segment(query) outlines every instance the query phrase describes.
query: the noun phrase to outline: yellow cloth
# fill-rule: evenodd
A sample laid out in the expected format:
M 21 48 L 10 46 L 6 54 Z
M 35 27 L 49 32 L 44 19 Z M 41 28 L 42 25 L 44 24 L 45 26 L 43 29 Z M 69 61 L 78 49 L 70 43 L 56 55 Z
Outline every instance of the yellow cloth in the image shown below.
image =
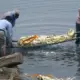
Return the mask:
M 25 37 L 27 36 L 23 37 L 22 37 L 18 40 L 18 44 L 21 46 L 32 46 L 46 44 L 52 44 L 64 42 L 70 40 L 74 39 L 75 37 L 75 31 L 72 29 L 70 29 L 66 34 L 58 35 L 44 35 L 36 36 L 38 35 L 29 36 Z

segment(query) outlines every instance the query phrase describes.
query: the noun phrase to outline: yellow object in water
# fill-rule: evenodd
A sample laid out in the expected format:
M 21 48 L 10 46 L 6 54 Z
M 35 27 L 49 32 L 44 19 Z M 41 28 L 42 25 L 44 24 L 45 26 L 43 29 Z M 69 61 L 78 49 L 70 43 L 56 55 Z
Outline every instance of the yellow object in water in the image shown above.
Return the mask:
M 18 42 L 20 46 L 27 46 L 25 47 L 30 46 L 34 46 L 38 45 L 39 47 L 39 45 L 50 44 L 54 44 L 63 42 L 74 39 L 75 37 L 75 31 L 72 29 L 70 29 L 66 34 L 58 35 L 42 35 L 38 36 L 36 35 L 24 37 L 21 37 Z
M 23 44 L 27 44 L 30 43 L 37 38 L 39 37 L 36 35 L 33 36 L 28 38 L 23 41 Z
M 36 35 L 34 35 L 30 37 L 21 37 L 19 41 L 18 42 L 19 44 L 23 46 L 23 45 L 31 43 L 31 42 L 37 38 L 39 37 Z
M 75 36 L 75 31 L 72 29 L 70 29 L 67 33 L 67 35 L 71 37 Z
M 40 75 L 36 77 L 38 78 L 36 79 L 41 80 L 56 80 L 47 76 L 41 75 Z

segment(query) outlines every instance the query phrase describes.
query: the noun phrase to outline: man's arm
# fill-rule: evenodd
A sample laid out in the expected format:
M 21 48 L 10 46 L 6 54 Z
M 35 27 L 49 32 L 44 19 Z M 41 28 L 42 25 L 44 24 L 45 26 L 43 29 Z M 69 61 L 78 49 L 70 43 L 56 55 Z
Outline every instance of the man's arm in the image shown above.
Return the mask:
M 10 24 L 8 24 L 7 29 L 7 40 L 6 40 L 8 45 L 11 46 L 12 46 L 12 38 L 13 34 L 12 25 Z

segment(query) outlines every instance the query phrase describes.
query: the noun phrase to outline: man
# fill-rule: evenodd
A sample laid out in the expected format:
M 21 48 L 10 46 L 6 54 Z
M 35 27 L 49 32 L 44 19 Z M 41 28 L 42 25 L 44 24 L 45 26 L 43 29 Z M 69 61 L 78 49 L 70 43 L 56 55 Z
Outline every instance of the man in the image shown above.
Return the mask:
M 78 14 L 76 22 L 76 45 L 79 46 L 80 42 L 80 7 L 78 10 Z
M 13 36 L 13 31 L 12 31 L 12 28 L 15 26 L 16 19 L 18 19 L 19 18 L 19 11 L 18 10 L 10 11 L 4 14 L 3 18 L 0 20 L 0 32 L 2 33 L 0 35 L 4 35 L 4 36 L 2 36 L 0 38 L 2 38 L 2 39 L 0 39 L 1 40 L 3 39 L 4 42 L 4 44 L 1 44 L 0 46 L 1 46 L 2 49 L 1 50 L 3 50 L 2 52 L 5 54 L 6 52 L 5 50 L 6 48 L 5 48 L 5 45 L 9 47 L 12 47 L 12 36 Z M 6 44 L 5 44 L 5 41 L 6 41 Z M 3 33 L 3 32 L 5 32 Z M 3 32 L 2 32 L 3 31 Z M 0 41 L 1 42 L 1 41 Z M 5 44 L 5 45 L 4 44 Z

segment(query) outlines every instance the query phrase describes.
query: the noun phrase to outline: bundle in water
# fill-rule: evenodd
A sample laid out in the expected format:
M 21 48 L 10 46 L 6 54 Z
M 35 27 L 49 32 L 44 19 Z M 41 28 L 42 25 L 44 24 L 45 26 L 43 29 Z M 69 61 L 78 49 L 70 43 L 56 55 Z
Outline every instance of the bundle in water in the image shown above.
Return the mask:
M 28 36 L 21 37 L 18 41 L 18 46 L 25 47 L 30 47 L 39 46 L 52 44 L 56 44 L 64 42 L 71 40 L 74 40 L 76 38 L 75 31 L 72 29 L 70 29 L 66 34 L 58 35 L 38 35 L 40 36 L 36 35 Z

